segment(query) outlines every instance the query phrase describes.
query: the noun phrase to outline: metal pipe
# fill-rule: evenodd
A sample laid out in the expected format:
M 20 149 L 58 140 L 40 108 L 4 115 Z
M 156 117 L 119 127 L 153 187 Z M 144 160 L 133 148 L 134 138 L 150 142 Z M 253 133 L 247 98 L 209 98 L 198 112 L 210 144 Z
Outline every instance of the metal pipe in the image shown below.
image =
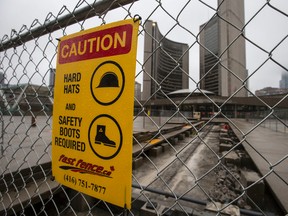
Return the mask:
M 7 42 L 2 43 L 0 46 L 0 52 L 6 50 L 10 48 L 14 48 L 23 44 L 29 41 L 55 31 L 66 27 L 97 15 L 100 15 L 106 12 L 108 9 L 111 10 L 115 9 L 123 5 L 138 1 L 139 0 L 103 0 L 92 4 L 93 5 L 88 5 L 80 9 L 49 22 L 48 21 L 39 27 L 34 28 L 30 30 L 25 33 L 21 34 L 14 38 L 10 38 Z M 93 13 L 90 12 L 93 11 Z
M 148 188 L 144 186 L 142 186 L 138 184 L 132 183 L 132 188 L 134 188 L 154 193 L 168 197 L 175 198 L 175 195 L 177 199 L 193 203 L 201 205 L 207 205 L 207 202 L 202 200 L 196 199 L 189 197 L 180 196 L 176 194 L 172 194 L 171 192 L 165 192 L 165 191 L 152 188 Z M 263 214 L 259 212 L 251 210 L 244 209 L 240 209 L 240 213 L 243 214 L 253 216 L 262 216 Z
M 2 112 L 0 112 L 1 120 L 0 118 L 1 128 L 1 134 L 0 138 L 1 152 L 1 156 L 5 155 L 4 154 L 4 132 L 5 134 L 4 127 L 4 120 Z

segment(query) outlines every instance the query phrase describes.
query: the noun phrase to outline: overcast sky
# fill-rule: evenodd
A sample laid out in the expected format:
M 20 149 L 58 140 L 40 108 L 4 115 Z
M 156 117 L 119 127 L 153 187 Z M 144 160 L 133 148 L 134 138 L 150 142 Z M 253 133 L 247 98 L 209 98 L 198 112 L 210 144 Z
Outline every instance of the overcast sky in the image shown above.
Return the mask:
M 245 30 L 246 37 L 255 44 L 246 41 L 246 52 L 247 68 L 250 75 L 253 74 L 249 80 L 249 84 L 251 92 L 264 87 L 279 87 L 279 80 L 284 69 L 274 62 L 268 59 L 270 53 L 275 61 L 287 68 L 288 66 L 288 39 L 284 39 L 288 34 L 288 18 L 285 14 L 288 14 L 288 0 L 271 0 L 270 4 L 285 13 L 283 14 L 266 5 L 255 17 L 253 17 L 262 7 L 268 1 L 264 0 L 245 0 L 245 20 L 248 24 Z M 163 0 L 161 8 L 155 0 L 141 0 L 133 5 L 130 9 L 132 15 L 139 14 L 144 20 L 148 18 L 158 22 L 158 27 L 163 35 L 172 40 L 187 43 L 192 46 L 196 39 L 192 37 L 191 32 L 196 35 L 199 31 L 199 26 L 211 18 L 215 11 L 197 0 L 193 0 L 186 5 L 187 1 Z M 38 19 L 40 23 L 43 23 L 48 13 L 51 12 L 56 16 L 62 6 L 66 5 L 68 9 L 72 11 L 77 4 L 79 0 L 51 0 L 47 1 L 35 0 L 0 0 L 0 12 L 1 16 L 0 27 L 0 40 L 5 34 L 10 35 L 12 29 L 19 31 L 23 24 L 30 26 L 34 19 Z M 190 63 L 190 76 L 197 81 L 199 80 L 199 47 L 196 43 L 189 51 Z M 124 19 L 127 13 L 123 8 L 116 12 L 108 13 L 105 18 L 105 22 L 110 22 Z M 138 60 L 143 61 L 143 38 L 139 37 Z M 84 27 L 88 28 L 99 25 L 99 22 L 95 22 L 93 17 L 90 21 L 86 22 Z M 209 4 L 212 8 L 216 7 L 217 0 L 206 0 L 205 3 Z M 179 22 L 184 28 L 175 25 L 175 21 L 167 13 L 167 12 L 174 17 L 178 17 Z M 140 74 L 136 79 L 141 82 L 143 76 Z M 79 31 L 79 27 L 74 29 L 70 32 Z M 194 87 L 193 83 L 189 83 L 192 89 Z M 86 2 L 93 2 L 93 0 L 86 0 Z M 184 11 L 181 9 L 185 6 Z

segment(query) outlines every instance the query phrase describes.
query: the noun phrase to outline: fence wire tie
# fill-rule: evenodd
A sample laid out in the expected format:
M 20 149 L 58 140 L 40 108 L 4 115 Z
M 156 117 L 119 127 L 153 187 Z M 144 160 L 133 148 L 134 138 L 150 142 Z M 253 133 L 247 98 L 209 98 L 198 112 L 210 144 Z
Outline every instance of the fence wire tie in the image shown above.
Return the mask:
M 134 14 L 133 21 L 136 22 L 140 21 L 140 25 L 141 24 L 142 19 L 140 15 L 138 14 L 136 14 L 135 16 Z

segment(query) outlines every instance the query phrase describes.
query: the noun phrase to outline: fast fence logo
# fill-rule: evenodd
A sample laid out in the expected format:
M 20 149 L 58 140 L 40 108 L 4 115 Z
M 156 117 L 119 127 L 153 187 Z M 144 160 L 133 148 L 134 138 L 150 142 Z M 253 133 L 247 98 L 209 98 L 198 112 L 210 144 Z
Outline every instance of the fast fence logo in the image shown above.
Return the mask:
M 110 168 L 109 169 L 105 169 L 103 166 L 96 164 L 88 163 L 86 162 L 82 159 L 70 158 L 62 154 L 59 159 L 59 161 L 66 165 L 63 165 L 58 167 L 64 170 L 70 170 L 70 171 L 82 174 L 89 174 L 96 175 L 104 177 L 112 178 L 112 174 L 114 170 L 115 172 L 114 166 L 110 166 Z

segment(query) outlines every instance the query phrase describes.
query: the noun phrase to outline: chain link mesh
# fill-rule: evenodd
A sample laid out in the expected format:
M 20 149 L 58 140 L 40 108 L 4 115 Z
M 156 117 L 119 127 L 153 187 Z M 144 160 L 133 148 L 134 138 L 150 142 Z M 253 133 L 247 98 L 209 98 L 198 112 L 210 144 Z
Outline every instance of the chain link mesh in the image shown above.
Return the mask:
M 58 14 L 49 13 L 44 21 L 34 20 L 30 26 L 24 26 L 18 31 L 12 30 L 10 34 L 2 37 L 0 45 L 0 66 L 1 78 L 0 101 L 1 105 L 0 168 L 0 215 L 183 215 L 221 214 L 240 215 L 284 215 L 287 211 L 287 203 L 280 194 L 288 191 L 287 178 L 287 165 L 288 157 L 287 144 L 288 112 L 287 89 L 279 95 L 262 97 L 255 94 L 252 85 L 258 82 L 259 77 L 273 78 L 273 70 L 279 70 L 288 75 L 287 62 L 283 57 L 287 51 L 287 30 L 275 35 L 267 28 L 286 28 L 288 21 L 288 9 L 281 7 L 281 1 L 263 1 L 253 8 L 245 8 L 246 20 L 243 26 L 238 26 L 219 12 L 225 1 L 218 2 L 189 0 L 176 2 L 152 0 L 148 1 L 115 0 L 91 1 L 80 0 L 71 11 L 66 5 L 60 9 Z M 137 68 L 134 79 L 141 84 L 144 76 L 148 77 L 155 88 L 145 100 L 135 96 L 133 150 L 133 173 L 132 210 L 124 210 L 105 202 L 68 189 L 54 181 L 51 172 L 51 140 L 53 101 L 53 78 L 55 74 L 58 38 L 72 33 L 118 20 L 131 18 L 138 14 L 142 17 L 138 41 Z M 238 31 L 221 52 L 216 55 L 200 38 L 204 30 L 216 17 Z M 210 94 L 201 88 L 201 84 L 213 71 L 214 67 L 223 67 L 232 79 L 237 79 L 241 84 L 232 94 L 222 97 Z M 223 61 L 227 52 L 233 49 L 239 38 L 244 38 L 246 45 L 246 58 L 250 73 L 243 79 Z M 165 90 L 164 84 L 179 70 L 188 77 L 190 92 L 176 98 Z M 159 79 L 147 72 L 148 63 L 160 51 L 174 66 L 165 76 Z M 212 54 L 216 60 L 201 78 L 199 74 L 199 49 Z M 187 48 L 178 59 L 162 47 L 166 39 L 187 44 Z M 280 154 L 270 147 L 270 152 L 263 150 L 257 139 L 268 135 L 272 139 L 267 141 L 283 150 Z M 146 29 L 148 20 L 155 20 L 161 32 L 162 38 L 155 37 Z M 144 37 L 149 37 L 154 45 L 149 58 L 144 58 Z M 190 54 L 189 69 L 185 70 L 181 62 L 186 52 Z M 259 19 L 264 19 L 266 13 L 272 15 L 267 22 L 258 27 Z M 237 94 L 245 89 L 249 97 L 238 98 Z M 281 189 L 274 190 L 273 182 L 281 185 Z M 276 39 L 267 42 L 265 34 Z M 195 111 L 199 112 L 201 120 L 197 119 Z M 159 140 L 159 146 L 150 144 Z M 161 95 L 161 99 L 155 99 L 157 95 Z

